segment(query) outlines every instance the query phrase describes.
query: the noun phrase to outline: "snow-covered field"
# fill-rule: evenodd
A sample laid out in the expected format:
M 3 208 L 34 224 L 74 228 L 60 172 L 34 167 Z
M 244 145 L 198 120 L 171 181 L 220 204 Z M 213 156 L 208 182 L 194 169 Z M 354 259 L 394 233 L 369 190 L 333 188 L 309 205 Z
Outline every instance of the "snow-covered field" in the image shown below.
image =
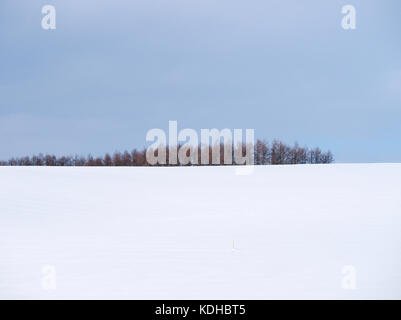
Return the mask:
M 401 164 L 337 164 L 331 165 L 270 166 L 256 167 L 251 175 L 237 175 L 235 167 L 143 168 L 54 168 L 0 167 L 0 298 L 56 298 L 209 299 L 330 298 L 352 299 L 359 298 L 401 298 Z

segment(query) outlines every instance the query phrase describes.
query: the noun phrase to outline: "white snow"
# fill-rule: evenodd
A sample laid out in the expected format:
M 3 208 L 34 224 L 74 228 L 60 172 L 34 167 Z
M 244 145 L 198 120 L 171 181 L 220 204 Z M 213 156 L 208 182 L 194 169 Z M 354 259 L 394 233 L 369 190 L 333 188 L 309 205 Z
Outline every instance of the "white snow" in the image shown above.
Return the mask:
M 237 175 L 234 167 L 132 168 L 92 168 L 0 167 L 0 299 L 87 299 L 91 298 L 130 299 L 265 299 L 294 298 L 401 299 L 401 164 L 335 164 L 331 165 L 258 166 L 248 175 Z M 350 273 L 342 274 L 342 268 L 350 265 L 355 268 L 355 277 Z M 346 289 L 341 286 L 351 278 L 356 289 Z

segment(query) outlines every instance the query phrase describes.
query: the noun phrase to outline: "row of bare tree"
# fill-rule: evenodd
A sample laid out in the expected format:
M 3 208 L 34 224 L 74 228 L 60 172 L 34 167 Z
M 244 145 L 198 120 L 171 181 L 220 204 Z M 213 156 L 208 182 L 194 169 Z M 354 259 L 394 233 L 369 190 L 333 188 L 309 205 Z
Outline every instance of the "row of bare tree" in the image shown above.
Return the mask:
M 0 161 L 0 166 L 151 166 L 147 160 L 146 149 L 140 150 L 135 149 L 132 151 L 116 152 L 112 154 L 107 153 L 104 157 L 94 157 L 90 155 L 86 157 L 78 156 L 65 156 L 45 155 L 41 154 L 30 157 L 13 158 L 7 161 Z M 301 147 L 297 144 L 291 146 L 287 145 L 281 141 L 275 140 L 271 144 L 265 141 L 257 140 L 254 146 L 253 163 L 257 165 L 300 164 L 315 164 L 332 163 L 335 159 L 330 151 L 325 152 L 318 148 L 310 149 L 306 147 Z M 199 161 L 193 161 L 185 165 L 219 165 L 228 164 L 224 161 L 224 151 L 228 146 L 220 145 L 220 158 L 217 163 L 215 157 L 210 157 L 210 163 L 200 162 L 201 148 L 204 152 L 204 146 L 198 146 Z M 155 166 L 169 166 L 182 165 L 178 160 L 178 164 L 169 164 L 169 150 L 166 146 L 167 155 L 165 164 L 155 164 Z M 215 147 L 207 146 L 210 156 L 215 151 Z M 240 153 L 244 153 L 246 146 L 241 146 Z M 237 147 L 230 146 L 234 153 L 237 152 Z M 241 164 L 233 161 L 228 165 L 234 165 Z
M 270 144 L 265 141 L 257 140 L 255 147 L 255 155 L 254 161 L 256 165 L 277 164 L 325 164 L 334 162 L 334 157 L 331 151 L 324 152 L 319 148 L 310 149 L 306 147 L 300 147 L 296 142 L 293 146 L 289 146 L 280 141 L 276 140 Z

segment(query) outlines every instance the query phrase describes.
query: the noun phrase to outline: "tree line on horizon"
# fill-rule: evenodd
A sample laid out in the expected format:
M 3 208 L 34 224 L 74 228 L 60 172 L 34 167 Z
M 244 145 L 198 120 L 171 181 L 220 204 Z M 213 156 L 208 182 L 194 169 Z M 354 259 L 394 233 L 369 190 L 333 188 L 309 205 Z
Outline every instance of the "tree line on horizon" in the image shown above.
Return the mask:
M 108 153 L 101 157 L 95 157 L 90 154 L 86 157 L 76 155 L 74 156 L 59 156 L 47 154 L 37 154 L 39 155 L 12 158 L 7 161 L 0 161 L 0 166 L 100 166 L 180 166 L 183 164 L 169 164 L 168 157 L 165 164 L 157 164 L 153 165 L 149 164 L 146 158 L 146 148 L 141 150 L 133 149 L 130 153 L 129 151 Z M 253 157 L 253 161 L 255 165 L 272 165 L 295 164 L 326 164 L 334 162 L 334 157 L 331 151 L 323 151 L 318 147 L 311 149 L 307 147 L 301 147 L 296 143 L 292 146 L 286 144 L 278 140 L 269 143 L 264 140 L 257 140 L 253 147 L 254 152 Z M 224 148 L 224 144 L 220 144 L 220 162 L 216 164 L 209 163 L 205 164 L 200 161 L 196 164 L 189 163 L 188 166 L 217 165 L 228 165 L 223 163 Z M 237 148 L 241 148 L 241 152 L 246 149 L 246 145 L 235 147 L 231 146 L 233 153 L 236 152 Z M 216 146 L 206 146 L 211 154 Z M 198 148 L 199 159 L 201 154 L 200 150 L 206 147 L 199 145 Z M 231 165 L 242 165 L 233 161 Z M 169 152 L 169 148 L 165 146 L 167 155 Z M 177 149 L 181 148 L 180 144 Z

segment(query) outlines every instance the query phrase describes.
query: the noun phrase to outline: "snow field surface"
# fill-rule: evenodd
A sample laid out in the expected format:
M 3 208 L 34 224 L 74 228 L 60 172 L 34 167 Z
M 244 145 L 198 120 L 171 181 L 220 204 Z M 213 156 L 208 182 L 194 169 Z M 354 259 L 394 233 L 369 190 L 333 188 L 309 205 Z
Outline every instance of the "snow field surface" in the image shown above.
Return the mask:
M 235 167 L 178 167 L 168 168 L 150 167 L 108 168 L 80 167 L 0 167 L 0 299 L 305 299 L 401 299 L 401 164 L 335 164 L 330 165 L 258 166 L 248 175 L 237 175 Z

